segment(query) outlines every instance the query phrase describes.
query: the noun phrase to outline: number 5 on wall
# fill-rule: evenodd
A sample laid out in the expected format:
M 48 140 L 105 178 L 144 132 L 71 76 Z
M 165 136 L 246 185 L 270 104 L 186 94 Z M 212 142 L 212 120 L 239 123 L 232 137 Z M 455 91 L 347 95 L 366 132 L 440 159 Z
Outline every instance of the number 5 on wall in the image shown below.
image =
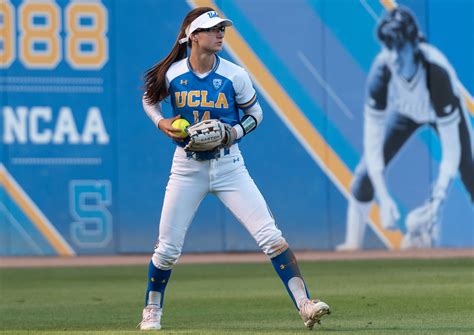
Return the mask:
M 111 241 L 113 233 L 112 226 L 112 216 L 108 208 L 112 203 L 111 184 L 109 180 L 70 180 L 70 213 L 75 221 L 71 223 L 71 239 L 79 246 L 86 248 L 103 248 Z

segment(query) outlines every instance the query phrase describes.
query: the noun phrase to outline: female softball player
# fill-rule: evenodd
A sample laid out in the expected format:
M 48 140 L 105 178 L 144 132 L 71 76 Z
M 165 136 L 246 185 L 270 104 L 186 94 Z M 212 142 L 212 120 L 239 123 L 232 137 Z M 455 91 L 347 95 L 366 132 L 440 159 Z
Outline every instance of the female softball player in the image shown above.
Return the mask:
M 161 321 L 164 293 L 173 267 L 181 253 L 186 233 L 200 203 L 208 193 L 213 193 L 224 203 L 252 235 L 261 249 L 270 259 L 307 327 L 311 329 L 322 316 L 331 312 L 329 306 L 324 302 L 311 300 L 294 255 L 277 227 L 264 199 L 247 171 L 237 143 L 261 123 L 263 115 L 249 76 L 242 68 L 216 55 L 222 50 L 225 29 L 233 24 L 230 20 L 221 18 L 212 8 L 202 7 L 189 11 L 183 22 L 176 43 L 167 57 L 146 72 L 145 77 L 146 92 L 143 97 L 144 109 L 159 130 L 175 141 L 176 145 L 169 181 L 166 190 L 160 221 L 158 241 L 149 265 L 148 284 L 140 329 L 145 330 L 161 329 Z M 172 127 L 173 120 L 183 118 L 193 125 L 188 128 L 189 137 L 184 140 L 178 134 L 179 130 Z M 175 117 L 164 118 L 159 103 L 169 95 Z M 203 146 L 199 137 L 213 134 L 204 140 L 217 138 L 219 142 L 209 146 Z M 243 117 L 239 118 L 239 109 L 243 110 Z M 188 47 L 191 53 L 187 57 Z
M 378 198 L 381 210 L 381 221 L 387 229 L 394 229 L 400 216 L 398 208 L 389 191 L 384 178 L 384 171 L 386 167 L 413 134 L 424 125 L 434 128 L 440 139 L 442 155 L 438 176 L 430 196 L 425 204 L 413 210 L 406 218 L 407 233 L 402 243 L 403 248 L 420 247 L 430 247 L 438 241 L 438 221 L 442 204 L 458 171 L 470 199 L 474 202 L 474 159 L 472 149 L 472 136 L 467 109 L 456 73 L 444 55 L 436 48 L 425 42 L 414 17 L 408 9 L 400 6 L 391 11 L 382 19 L 377 28 L 377 36 L 384 47 L 375 59 L 367 80 L 367 94 L 364 114 L 365 118 L 364 133 L 364 157 L 356 170 L 352 186 L 352 198 L 348 204 L 346 239 L 343 245 L 338 246 L 338 250 L 350 250 L 362 248 L 365 227 L 374 195 Z

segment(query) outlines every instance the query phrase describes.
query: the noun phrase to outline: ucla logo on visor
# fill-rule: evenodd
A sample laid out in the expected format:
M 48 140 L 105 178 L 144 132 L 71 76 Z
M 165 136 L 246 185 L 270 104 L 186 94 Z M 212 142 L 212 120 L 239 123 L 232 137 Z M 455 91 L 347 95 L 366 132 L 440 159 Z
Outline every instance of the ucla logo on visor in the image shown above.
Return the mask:
M 222 84 L 222 79 L 214 79 L 213 81 L 213 85 L 216 90 L 220 88 Z
M 218 13 L 214 11 L 209 11 L 211 12 L 207 12 L 207 13 L 209 17 L 209 18 L 218 17 L 219 17 Z

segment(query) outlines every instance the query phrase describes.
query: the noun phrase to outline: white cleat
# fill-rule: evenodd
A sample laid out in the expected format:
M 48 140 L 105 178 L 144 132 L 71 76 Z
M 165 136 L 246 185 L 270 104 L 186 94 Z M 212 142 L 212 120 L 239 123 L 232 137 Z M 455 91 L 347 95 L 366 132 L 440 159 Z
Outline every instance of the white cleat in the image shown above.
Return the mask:
M 325 315 L 331 313 L 330 308 L 327 304 L 321 301 L 317 300 L 306 300 L 301 306 L 299 313 L 306 327 L 311 330 L 316 323 L 320 323 L 320 319 Z
M 139 324 L 140 330 L 160 330 L 161 328 L 161 323 L 162 309 L 157 306 L 159 305 L 147 305 L 143 310 L 142 316 L 142 320 Z

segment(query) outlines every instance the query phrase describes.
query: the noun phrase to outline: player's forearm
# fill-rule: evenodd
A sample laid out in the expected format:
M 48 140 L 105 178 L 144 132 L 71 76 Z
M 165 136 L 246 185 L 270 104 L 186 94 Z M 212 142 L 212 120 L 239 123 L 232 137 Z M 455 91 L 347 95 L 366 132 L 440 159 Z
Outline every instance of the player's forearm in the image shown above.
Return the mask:
M 384 172 L 377 172 L 370 175 L 371 181 L 373 185 L 375 192 L 377 198 L 381 201 L 383 201 L 391 198 L 390 193 L 388 190 L 383 173 Z
M 263 112 L 261 106 L 257 101 L 250 109 L 245 110 L 244 114 L 245 114 L 241 121 L 237 124 L 232 127 L 236 132 L 237 136 L 236 139 L 239 139 L 255 129 L 263 120 Z
M 152 120 L 156 127 L 158 127 L 159 122 L 164 118 L 162 114 L 161 105 L 160 103 L 153 105 L 149 104 L 146 100 L 144 95 L 143 94 L 142 101 L 143 107 L 146 113 L 151 120 Z
M 451 181 L 456 175 L 460 163 L 461 155 L 461 147 L 459 135 L 459 130 L 458 126 L 459 122 L 459 115 L 457 114 L 446 120 L 439 121 L 437 125 L 441 144 L 442 156 L 438 177 L 434 186 L 432 197 L 437 198 L 444 199 L 446 191 Z
M 368 173 L 375 189 L 376 193 L 379 198 L 385 198 L 389 196 L 389 194 L 383 174 L 384 168 L 383 145 L 384 127 L 385 115 L 384 111 L 379 111 L 367 106 L 364 108 L 364 145 L 365 157 Z

